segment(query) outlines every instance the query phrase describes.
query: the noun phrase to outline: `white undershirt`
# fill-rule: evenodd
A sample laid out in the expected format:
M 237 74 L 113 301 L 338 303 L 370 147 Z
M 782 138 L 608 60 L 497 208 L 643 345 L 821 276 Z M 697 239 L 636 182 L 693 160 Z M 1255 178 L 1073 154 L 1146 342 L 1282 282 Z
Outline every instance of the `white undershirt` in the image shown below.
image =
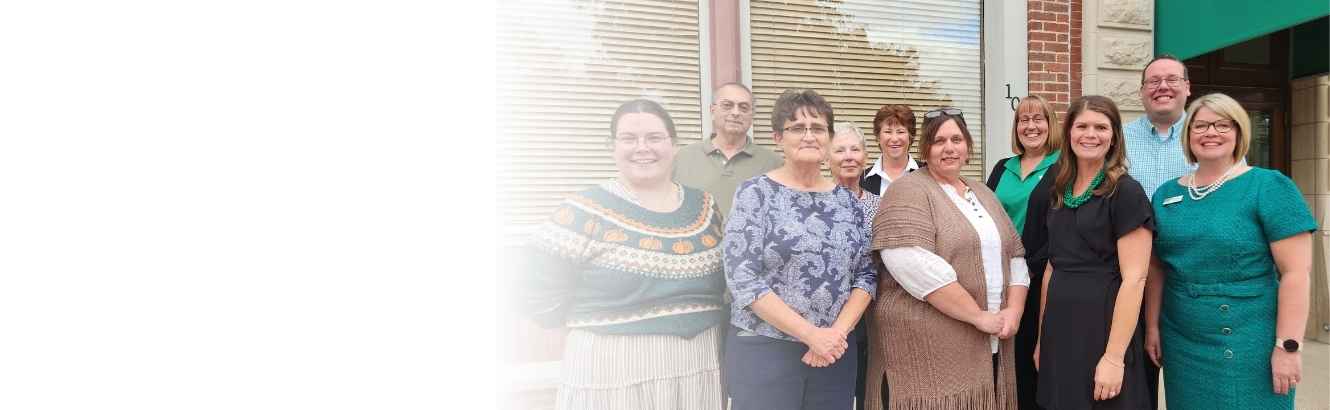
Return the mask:
M 879 186 L 879 192 L 875 193 L 881 196 L 883 195 L 888 187 L 893 181 L 887 174 L 882 165 L 884 158 L 880 156 L 872 168 L 870 168 L 868 175 L 878 175 L 881 179 L 881 183 Z M 918 163 L 907 153 L 907 162 L 903 175 L 915 170 L 919 169 Z

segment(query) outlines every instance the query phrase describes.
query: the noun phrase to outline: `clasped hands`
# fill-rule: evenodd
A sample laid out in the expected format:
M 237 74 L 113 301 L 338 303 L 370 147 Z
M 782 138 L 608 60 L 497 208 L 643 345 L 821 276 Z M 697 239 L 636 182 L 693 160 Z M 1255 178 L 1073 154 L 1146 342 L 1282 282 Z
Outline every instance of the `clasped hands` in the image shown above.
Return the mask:
M 814 328 L 799 339 L 808 346 L 808 350 L 802 358 L 802 362 L 812 367 L 827 367 L 840 359 L 848 348 L 848 330 L 840 329 L 833 326 L 828 328 Z M 1018 329 L 1022 312 L 1016 308 L 1007 308 L 995 313 L 983 311 L 978 314 L 971 323 L 978 330 L 1002 339 L 1007 339 L 1013 337 Z
M 808 346 L 808 350 L 802 358 L 802 362 L 812 367 L 825 367 L 829 366 L 842 357 L 848 348 L 848 330 L 839 329 L 833 326 L 828 328 L 814 327 L 799 339 Z
M 980 331 L 991 335 L 996 336 L 1000 339 L 1007 339 L 1013 337 L 1017 331 L 1019 326 L 1022 313 L 1020 309 L 1010 307 L 995 313 L 984 311 L 980 312 L 971 323 L 974 327 Z

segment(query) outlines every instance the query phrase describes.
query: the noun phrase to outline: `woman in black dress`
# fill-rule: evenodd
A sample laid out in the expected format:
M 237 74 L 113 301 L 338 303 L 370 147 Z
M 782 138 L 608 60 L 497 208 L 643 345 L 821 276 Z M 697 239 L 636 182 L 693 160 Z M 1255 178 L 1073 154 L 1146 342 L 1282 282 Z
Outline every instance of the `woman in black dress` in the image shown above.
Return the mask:
M 1076 100 L 1069 109 L 1063 131 L 1070 149 L 1064 149 L 1052 192 L 1054 200 L 1047 219 L 1049 263 L 1044 277 L 1039 342 L 1035 349 L 1035 364 L 1039 366 L 1038 404 L 1048 409 L 1138 409 L 1150 406 L 1139 319 L 1154 226 L 1152 209 L 1140 184 L 1126 174 L 1124 141 L 1118 109 L 1112 101 L 1102 96 L 1086 96 Z

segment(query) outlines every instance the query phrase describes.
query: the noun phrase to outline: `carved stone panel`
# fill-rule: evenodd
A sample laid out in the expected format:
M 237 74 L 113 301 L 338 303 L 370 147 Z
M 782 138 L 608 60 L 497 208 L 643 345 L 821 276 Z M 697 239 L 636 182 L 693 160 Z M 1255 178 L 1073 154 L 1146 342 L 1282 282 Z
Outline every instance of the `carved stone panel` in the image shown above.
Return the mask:
M 1135 70 L 1141 70 L 1150 59 L 1153 46 L 1149 36 L 1115 36 L 1101 35 L 1099 39 L 1100 67 Z
M 1152 30 L 1154 12 L 1153 10 L 1154 0 L 1109 0 L 1100 2 L 1099 16 L 1099 25 L 1109 27 L 1130 28 L 1144 30 Z
M 1098 90 L 1099 94 L 1103 95 L 1113 100 L 1119 107 L 1123 111 L 1140 111 L 1144 109 L 1140 99 L 1139 88 L 1139 78 L 1132 73 L 1124 75 L 1105 75 L 1101 76 Z

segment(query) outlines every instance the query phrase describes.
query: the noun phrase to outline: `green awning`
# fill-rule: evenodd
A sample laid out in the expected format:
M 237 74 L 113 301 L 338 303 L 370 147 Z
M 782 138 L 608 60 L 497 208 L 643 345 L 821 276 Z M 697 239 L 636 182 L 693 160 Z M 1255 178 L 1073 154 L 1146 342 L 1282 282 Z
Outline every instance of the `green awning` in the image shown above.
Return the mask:
M 1184 60 L 1321 17 L 1330 14 L 1330 0 L 1270 0 L 1248 1 L 1192 0 L 1156 0 L 1155 5 L 1156 14 L 1155 27 L 1155 54 L 1168 53 Z

